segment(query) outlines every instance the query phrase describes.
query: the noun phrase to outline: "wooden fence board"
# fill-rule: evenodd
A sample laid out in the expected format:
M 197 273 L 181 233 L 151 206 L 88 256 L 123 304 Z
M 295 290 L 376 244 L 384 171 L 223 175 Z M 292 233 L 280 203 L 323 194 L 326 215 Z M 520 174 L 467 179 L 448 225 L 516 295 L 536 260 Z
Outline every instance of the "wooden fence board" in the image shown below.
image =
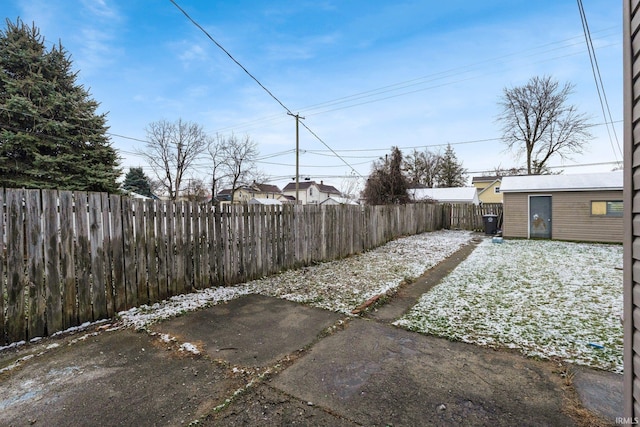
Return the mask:
M 192 202 L 185 202 L 183 205 L 184 227 L 183 231 L 184 243 L 182 255 L 183 260 L 185 280 L 184 281 L 184 288 L 185 292 L 191 292 L 193 289 L 193 244 L 192 211 Z
M 148 304 L 149 302 L 148 296 L 146 250 L 144 200 L 140 199 L 133 199 L 134 213 L 134 231 L 135 241 L 136 263 L 136 280 L 137 298 L 138 304 Z
M 134 233 L 135 228 L 134 223 L 133 200 L 127 197 L 121 199 L 122 205 L 123 249 L 124 272 L 125 280 L 125 291 L 126 309 L 134 307 L 138 305 L 137 277 L 136 276 L 136 243 Z
M 112 286 L 114 298 L 114 310 L 116 313 L 127 309 L 126 294 L 125 263 L 123 233 L 124 229 L 123 224 L 122 201 L 121 197 L 117 195 L 109 195 L 109 201 L 112 224 L 111 244 L 112 252 L 113 277 Z
M 210 205 L 203 205 L 200 207 L 199 226 L 200 233 L 199 237 L 200 245 L 200 266 L 201 272 L 200 274 L 201 288 L 207 288 L 211 286 L 210 275 L 211 273 L 209 263 L 209 248 L 210 242 L 208 238 L 209 235 L 208 224 L 210 216 Z
M 156 216 L 154 200 L 149 199 L 145 201 L 145 240 L 146 246 L 145 250 L 148 282 L 148 295 L 150 304 L 159 300 L 158 270 L 157 263 L 157 255 L 156 224 L 155 225 Z
M 177 282 L 176 259 L 176 241 L 175 224 L 176 218 L 175 203 L 164 203 L 166 218 L 165 217 L 166 237 L 167 245 L 166 254 L 167 262 L 166 260 L 167 270 L 167 296 L 177 295 Z
M 224 207 L 217 206 L 215 209 L 215 219 L 214 223 L 216 246 L 215 260 L 216 266 L 216 276 L 217 284 L 221 285 L 225 284 L 224 268 L 225 262 L 225 243 L 223 233 L 224 225 L 223 227 Z
M 26 219 L 25 224 L 27 232 L 27 242 L 28 304 L 28 338 L 39 337 L 44 336 L 45 330 L 45 310 L 46 304 L 44 282 L 44 268 L 45 270 L 43 250 L 42 211 L 41 195 L 39 190 L 26 190 L 25 205 L 26 203 Z
M 191 256 L 193 267 L 193 289 L 202 289 L 201 284 L 201 273 L 202 275 L 201 266 L 201 251 L 202 249 L 200 237 L 200 206 L 194 202 L 191 205 L 192 229 L 192 249 Z
M 157 300 L 165 300 L 168 296 L 167 263 L 167 245 L 166 222 L 166 203 L 159 201 L 153 201 L 154 209 L 156 214 L 155 229 L 155 242 L 157 257 L 157 275 L 158 291 Z
M 105 285 L 105 267 L 104 263 L 105 255 L 103 234 L 102 211 L 102 199 L 100 193 L 90 193 L 88 196 L 89 228 L 90 238 L 91 285 L 90 290 L 92 310 L 92 320 L 102 319 L 107 318 L 107 311 Z
M 6 285 L 4 273 L 5 273 L 6 257 L 6 253 L 5 238 L 6 234 L 5 219 L 5 208 L 4 208 L 6 200 L 4 189 L 0 188 L 0 346 L 2 346 L 8 342 L 5 330 L 5 297 Z
M 217 256 L 218 250 L 218 229 L 216 225 L 219 223 L 218 219 L 216 206 L 212 206 L 209 208 L 208 223 L 208 234 L 207 238 L 209 245 L 208 261 L 209 265 L 210 283 L 209 287 L 221 284 L 219 276 Z
M 74 230 L 74 200 L 73 193 L 69 191 L 59 191 L 60 218 L 60 270 L 62 279 L 63 307 L 63 330 L 78 325 L 77 288 L 76 284 Z
M 45 268 L 46 314 L 47 335 L 63 330 L 62 304 L 63 292 L 62 294 L 60 267 L 60 243 L 58 235 L 60 228 L 59 220 L 58 197 L 57 191 L 53 190 L 52 191 L 44 192 L 42 196 L 42 208 L 45 215 L 44 236 L 45 250 L 44 254 Z
M 25 291 L 26 279 L 24 269 L 24 213 L 23 208 L 24 190 L 7 190 L 6 194 L 7 236 L 7 302 L 6 306 L 7 314 L 6 329 L 8 342 L 14 342 L 26 339 L 25 304 Z
M 181 294 L 185 292 L 185 277 L 184 234 L 184 216 L 183 207 L 185 205 L 181 202 L 177 202 L 175 206 L 175 254 L 176 274 L 175 278 L 176 282 L 176 293 Z
M 115 297 L 113 277 L 113 259 L 112 236 L 113 232 L 112 227 L 112 218 L 110 202 L 110 196 L 106 193 L 101 193 L 102 216 L 103 238 L 102 236 L 104 256 L 104 267 L 105 275 L 104 279 L 105 285 L 105 297 L 107 317 L 113 317 L 115 313 Z
M 76 235 L 75 244 L 77 280 L 78 316 L 79 323 L 82 323 L 93 320 L 92 312 L 91 289 L 91 260 L 89 239 L 88 216 L 88 196 L 86 192 L 75 192 L 75 217 Z

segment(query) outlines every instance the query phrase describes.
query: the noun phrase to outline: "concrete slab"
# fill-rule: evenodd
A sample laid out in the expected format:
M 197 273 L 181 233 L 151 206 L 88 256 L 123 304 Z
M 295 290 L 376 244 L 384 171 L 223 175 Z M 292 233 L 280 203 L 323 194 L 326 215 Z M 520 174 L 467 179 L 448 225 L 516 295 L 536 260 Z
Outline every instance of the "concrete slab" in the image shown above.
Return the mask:
M 300 399 L 327 408 L 344 418 L 365 425 L 477 425 L 564 426 L 575 425 L 562 411 L 563 394 L 559 378 L 550 371 L 550 364 L 527 359 L 517 354 L 486 349 L 409 332 L 390 326 L 365 320 L 354 320 L 346 329 L 320 341 L 304 356 L 272 381 L 272 385 Z
M 339 320 L 343 315 L 275 298 L 258 295 L 249 295 L 225 303 L 156 324 L 151 329 L 156 332 L 163 333 L 176 337 L 178 341 L 195 343 L 212 357 L 225 360 L 233 364 L 245 366 L 269 366 L 286 356 L 314 342 L 319 333 Z
M 573 379 L 573 383 L 580 399 L 585 407 L 609 421 L 612 425 L 616 422 L 616 418 L 624 416 L 623 387 L 623 375 L 576 366 L 574 370 L 575 375 Z
M 51 346 L 57 341 L 49 340 L 49 348 L 45 353 L 22 360 L 20 366 L 6 371 L 0 375 L 0 425 L 13 426 L 41 425 L 52 426 L 111 425 L 181 425 L 209 412 L 244 384 L 241 380 L 229 376 L 227 370 L 206 359 L 167 349 L 165 344 L 145 333 L 122 330 L 113 332 L 103 332 L 97 335 L 86 334 L 84 339 L 74 344 L 65 343 L 59 347 Z
M 321 408 L 290 396 L 269 386 L 260 385 L 245 393 L 226 409 L 212 414 L 201 420 L 198 425 L 207 426 L 223 426 L 227 427 L 240 426 L 299 426 L 330 427 L 353 427 L 361 425 L 345 419 L 325 408 Z

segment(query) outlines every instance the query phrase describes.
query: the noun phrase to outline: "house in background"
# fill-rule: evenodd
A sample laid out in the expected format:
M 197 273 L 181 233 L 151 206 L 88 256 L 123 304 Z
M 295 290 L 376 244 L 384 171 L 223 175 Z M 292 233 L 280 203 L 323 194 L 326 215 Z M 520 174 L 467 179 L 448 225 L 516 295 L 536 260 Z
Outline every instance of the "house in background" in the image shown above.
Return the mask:
M 501 191 L 503 198 L 503 237 L 540 238 L 579 241 L 622 243 L 623 238 L 623 171 L 616 172 L 567 175 L 546 175 L 512 176 L 502 178 Z
M 243 203 L 247 203 L 253 199 L 267 199 L 284 200 L 284 197 L 280 189 L 276 185 L 266 184 L 259 184 L 254 181 L 254 183 L 250 185 L 244 185 L 238 188 L 234 191 L 231 189 L 225 189 L 219 192 L 215 197 L 222 203 L 230 203 L 232 192 L 233 194 L 233 200 L 234 204 Z
M 278 206 L 282 206 L 283 202 L 280 200 L 272 198 L 253 198 L 248 201 L 248 204 L 253 205 Z
M 298 189 L 299 203 L 304 205 L 309 204 L 319 204 L 333 196 L 342 198 L 342 194 L 334 187 L 330 185 L 325 185 L 322 180 L 318 185 L 315 181 L 306 181 L 299 182 Z M 282 192 L 284 195 L 289 196 L 296 197 L 296 183 L 288 183 L 284 188 Z
M 452 187 L 450 188 L 415 188 L 407 190 L 409 196 L 412 201 L 428 201 L 430 200 L 442 203 L 461 204 L 471 204 L 478 205 L 480 202 L 476 187 Z
M 500 189 L 502 178 L 501 176 L 481 176 L 481 177 L 472 177 L 472 183 L 477 190 L 479 199 L 481 203 L 503 203 L 503 198 Z

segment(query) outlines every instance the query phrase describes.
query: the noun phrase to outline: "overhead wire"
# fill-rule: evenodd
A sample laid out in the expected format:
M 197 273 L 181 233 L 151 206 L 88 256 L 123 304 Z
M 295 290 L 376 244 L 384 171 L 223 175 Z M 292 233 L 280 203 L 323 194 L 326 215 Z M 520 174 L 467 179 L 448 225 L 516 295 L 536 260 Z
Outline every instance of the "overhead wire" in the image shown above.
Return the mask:
M 588 23 L 582 0 L 577 0 L 578 7 L 581 19 L 585 41 L 588 52 L 593 75 L 601 107 L 605 122 L 607 122 L 607 111 L 608 113 L 609 121 L 613 122 L 610 109 L 597 60 L 597 59 Z M 607 123 L 606 128 L 615 158 L 618 159 L 617 153 L 615 149 L 616 146 L 621 156 L 624 157 L 620 145 L 615 128 Z M 616 144 L 615 147 L 611 137 L 611 129 L 615 137 Z
M 296 116 L 288 107 L 265 86 L 251 73 L 219 43 L 199 24 L 183 9 L 178 4 L 175 0 L 168 0 L 184 14 L 187 19 L 191 22 L 199 29 L 219 48 L 253 80 L 290 115 Z M 304 123 L 302 123 L 303 127 L 307 129 L 314 137 L 330 150 L 347 166 L 351 168 L 354 172 L 360 174 L 357 170 L 350 165 L 347 161 L 342 158 L 324 141 Z
M 455 76 L 478 70 L 478 66 L 488 63 L 495 64 L 500 60 L 516 56 L 523 58 L 521 50 L 474 63 L 411 79 L 330 100 L 298 108 L 295 109 L 307 116 L 317 115 L 381 101 L 396 97 L 457 83 L 479 77 L 471 77 L 411 91 L 405 91 L 399 94 L 384 97 L 331 109 L 325 108 L 376 96 Z M 545 44 L 528 49 L 533 52 L 540 51 L 523 57 L 527 58 L 575 46 L 582 42 L 567 44 L 567 42 L 583 37 L 583 35 Z M 278 115 L 273 115 L 221 129 L 229 129 L 253 125 L 258 122 L 274 120 L 284 116 Z M 580 51 L 547 59 L 543 61 L 548 61 L 580 54 Z M 560 44 L 561 46 L 541 51 L 543 48 Z M 604 33 L 612 28 L 606 28 L 596 33 Z

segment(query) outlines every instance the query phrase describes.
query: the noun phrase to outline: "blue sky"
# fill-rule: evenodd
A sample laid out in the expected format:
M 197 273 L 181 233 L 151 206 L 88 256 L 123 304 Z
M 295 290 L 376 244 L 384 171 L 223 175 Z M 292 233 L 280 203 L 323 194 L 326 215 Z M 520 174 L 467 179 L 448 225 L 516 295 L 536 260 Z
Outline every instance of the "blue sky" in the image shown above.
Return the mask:
M 576 1 L 547 0 L 425 1 L 320 0 L 310 1 L 215 1 L 175 0 L 184 9 L 291 111 L 305 117 L 304 122 L 322 141 L 300 127 L 300 175 L 344 189 L 349 175 L 367 176 L 372 162 L 398 145 L 406 155 L 413 149 L 439 151 L 449 142 L 471 177 L 499 166 L 508 167 L 522 163 L 501 144 L 497 102 L 504 88 L 524 84 L 530 77 L 548 75 L 576 86 L 570 101 L 599 125 L 605 122 L 595 86 Z M 121 136 L 144 140 L 146 125 L 152 121 L 183 119 L 201 124 L 208 133 L 247 135 L 258 144 L 261 157 L 259 168 L 282 188 L 295 174 L 295 122 L 284 109 L 180 12 L 169 0 L 64 0 L 4 0 L 2 9 L 6 18 L 34 22 L 49 43 L 61 40 L 79 71 L 79 82 L 85 85 L 107 114 L 113 145 L 122 154 L 122 167 L 142 166 L 152 175 L 143 158 L 134 154 L 144 144 Z M 568 161 L 554 160 L 551 165 L 564 166 L 565 174 L 612 170 L 613 164 L 584 167 L 572 166 L 621 160 L 622 130 L 622 2 L 607 0 L 583 0 L 594 46 L 618 141 L 605 125 L 596 126 L 586 152 Z M 192 174 L 207 178 L 207 161 L 204 157 Z

